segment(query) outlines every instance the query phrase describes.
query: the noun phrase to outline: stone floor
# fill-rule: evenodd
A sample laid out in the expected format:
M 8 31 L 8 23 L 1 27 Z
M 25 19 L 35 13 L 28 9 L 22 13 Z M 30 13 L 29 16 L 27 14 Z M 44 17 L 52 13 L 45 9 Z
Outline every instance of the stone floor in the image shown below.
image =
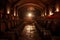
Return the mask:
M 37 33 L 37 30 L 35 26 L 32 27 L 31 25 L 30 28 L 27 26 L 25 26 L 23 30 L 20 35 L 21 35 L 19 38 L 19 40 L 41 40 L 41 36 L 40 38 L 38 31 Z

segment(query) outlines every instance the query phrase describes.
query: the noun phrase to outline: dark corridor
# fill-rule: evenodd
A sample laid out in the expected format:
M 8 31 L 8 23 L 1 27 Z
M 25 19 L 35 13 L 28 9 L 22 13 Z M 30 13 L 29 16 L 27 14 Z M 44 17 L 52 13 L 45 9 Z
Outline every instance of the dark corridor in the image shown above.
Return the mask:
M 60 0 L 0 0 L 0 40 L 60 40 Z

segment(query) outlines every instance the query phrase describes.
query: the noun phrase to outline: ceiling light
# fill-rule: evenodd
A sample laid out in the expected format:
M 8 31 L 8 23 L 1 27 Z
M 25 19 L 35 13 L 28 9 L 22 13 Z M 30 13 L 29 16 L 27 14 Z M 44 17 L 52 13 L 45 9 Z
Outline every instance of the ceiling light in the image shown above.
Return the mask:
M 32 12 L 28 12 L 27 17 L 32 18 L 30 17 L 34 17 L 33 16 Z

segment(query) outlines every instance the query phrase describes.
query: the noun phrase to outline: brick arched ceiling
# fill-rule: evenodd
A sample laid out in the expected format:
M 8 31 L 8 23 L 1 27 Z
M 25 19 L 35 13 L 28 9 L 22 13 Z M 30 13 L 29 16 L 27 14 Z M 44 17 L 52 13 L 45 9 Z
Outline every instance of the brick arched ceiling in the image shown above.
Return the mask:
M 25 6 L 27 7 L 31 6 L 32 8 L 33 6 L 37 8 L 44 9 L 37 4 L 33 3 L 26 3 L 20 6 L 18 6 L 18 8 L 16 9 L 18 9 Z
M 30 3 L 36 4 L 41 6 L 39 7 L 45 7 L 45 5 L 38 0 L 22 0 L 20 1 L 14 5 L 17 6 L 19 6 Z
M 21 1 L 25 1 L 23 2 L 28 1 L 36 1 L 36 0 L 7 0 L 11 3 L 16 3 Z M 57 0 L 37 0 L 38 1 L 40 1 L 45 4 L 49 4 Z
M 7 0 L 14 6 L 15 6 L 19 7 L 24 4 L 28 3 L 32 3 L 40 5 L 40 7 L 44 8 L 45 7 L 50 6 L 48 5 L 53 5 L 57 2 L 55 1 L 60 1 L 60 0 Z
M 51 4 L 57 1 L 60 2 L 60 0 L 0 0 L 0 5 L 3 5 L 1 6 L 8 4 L 9 3 L 16 6 L 20 4 L 18 3 L 27 2 L 35 2 L 39 1 L 41 5 L 42 4 L 44 5 L 48 4 L 49 6 L 49 4 L 53 5 Z
M 30 3 L 39 4 L 41 8 L 42 7 L 43 8 L 53 4 L 57 1 L 60 3 L 60 0 L 0 0 L 0 8 L 4 8 L 6 4 L 7 6 L 8 3 L 12 5 L 13 8 L 13 6 L 17 6 L 17 7 L 26 3 Z

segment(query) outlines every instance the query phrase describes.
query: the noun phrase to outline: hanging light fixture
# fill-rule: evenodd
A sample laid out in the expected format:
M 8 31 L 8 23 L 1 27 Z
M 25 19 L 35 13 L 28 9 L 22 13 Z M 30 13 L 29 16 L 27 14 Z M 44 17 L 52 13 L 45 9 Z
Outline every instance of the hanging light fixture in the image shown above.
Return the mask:
M 10 8 L 11 7 L 7 6 L 7 14 L 10 14 Z
M 57 3 L 56 8 L 56 12 L 59 12 L 59 5 Z
M 53 15 L 52 9 L 50 9 L 49 12 L 49 16 Z
M 56 2 L 55 8 L 56 8 L 55 12 L 59 12 L 60 11 L 59 8 L 59 2 Z
M 16 13 L 14 13 L 14 16 L 16 16 Z
M 8 15 L 10 12 L 8 8 L 7 13 Z
M 14 16 L 16 16 L 16 9 L 14 7 Z

